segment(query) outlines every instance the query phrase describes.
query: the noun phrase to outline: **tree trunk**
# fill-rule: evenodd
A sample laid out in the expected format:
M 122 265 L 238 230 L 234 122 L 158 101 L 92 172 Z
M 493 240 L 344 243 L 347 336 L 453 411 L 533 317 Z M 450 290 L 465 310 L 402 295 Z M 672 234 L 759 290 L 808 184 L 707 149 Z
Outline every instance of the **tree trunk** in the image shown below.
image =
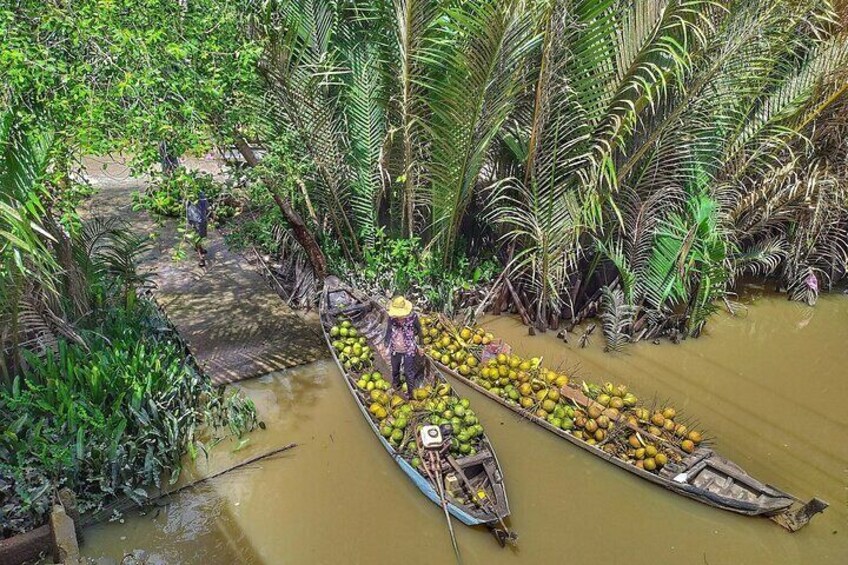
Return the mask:
M 324 255 L 312 233 L 307 226 L 301 217 L 292 207 L 289 199 L 282 197 L 273 185 L 268 185 L 273 199 L 282 213 L 289 223 L 292 229 L 294 237 L 307 253 L 312 267 L 318 280 L 323 281 L 327 274 L 326 261 Z
M 276 188 L 276 183 L 270 178 L 263 178 L 263 182 L 268 188 L 269 192 L 279 209 L 290 225 L 294 236 L 297 241 L 306 252 L 316 277 L 319 281 L 323 281 L 327 274 L 326 259 L 316 239 L 297 211 L 293 208 L 289 199 L 282 196 Z M 258 166 L 259 160 L 245 139 L 240 136 L 235 135 L 235 146 L 250 167 Z
M 235 146 L 250 167 L 254 167 L 258 165 L 259 161 L 254 152 L 245 139 L 239 135 L 235 135 Z

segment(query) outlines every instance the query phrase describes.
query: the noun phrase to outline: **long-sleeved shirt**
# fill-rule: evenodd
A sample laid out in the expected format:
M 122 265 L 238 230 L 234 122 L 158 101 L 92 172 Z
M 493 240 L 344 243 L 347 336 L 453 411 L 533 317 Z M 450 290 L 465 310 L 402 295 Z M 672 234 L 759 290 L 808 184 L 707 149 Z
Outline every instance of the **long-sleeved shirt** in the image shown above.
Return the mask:
M 410 354 L 416 352 L 416 336 L 420 339 L 422 336 L 422 328 L 417 314 L 412 313 L 407 316 L 402 318 L 389 318 L 384 339 L 384 343 L 389 349 L 390 353 L 401 353 Z

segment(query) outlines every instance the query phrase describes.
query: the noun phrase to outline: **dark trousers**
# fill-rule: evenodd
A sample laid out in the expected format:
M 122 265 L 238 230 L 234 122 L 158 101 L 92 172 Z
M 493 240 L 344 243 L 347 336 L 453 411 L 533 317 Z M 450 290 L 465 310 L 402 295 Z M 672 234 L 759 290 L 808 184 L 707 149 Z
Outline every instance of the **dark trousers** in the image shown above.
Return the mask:
M 417 380 L 415 372 L 416 370 L 415 353 L 392 353 L 391 358 L 392 380 L 392 385 L 396 390 L 400 390 L 401 386 L 401 380 L 400 376 L 401 370 L 401 365 L 403 365 L 404 374 L 408 389 L 410 395 L 416 384 Z

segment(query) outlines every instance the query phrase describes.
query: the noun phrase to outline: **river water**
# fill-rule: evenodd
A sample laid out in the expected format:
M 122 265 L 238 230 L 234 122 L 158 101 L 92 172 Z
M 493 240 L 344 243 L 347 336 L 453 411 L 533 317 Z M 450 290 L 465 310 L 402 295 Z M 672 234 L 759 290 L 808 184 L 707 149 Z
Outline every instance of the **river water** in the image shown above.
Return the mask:
M 552 333 L 532 337 L 510 317 L 491 317 L 484 324 L 523 355 L 543 355 L 547 365 L 568 367 L 577 377 L 624 382 L 641 398 L 667 400 L 717 438 L 713 447 L 757 478 L 805 499 L 816 495 L 832 505 L 798 533 L 790 534 L 769 520 L 739 516 L 680 497 L 629 474 L 577 448 L 469 390 L 457 387 L 470 398 L 493 443 L 505 472 L 512 513 L 510 524 L 521 535 L 517 549 L 501 549 L 487 532 L 454 523 L 464 563 L 540 563 L 717 564 L 848 563 L 848 345 L 848 296 L 824 296 L 813 309 L 753 290 L 745 298 L 746 309 L 739 316 L 719 315 L 701 338 L 680 345 L 640 343 L 615 354 L 605 354 L 599 328 L 585 349 L 558 341 Z M 220 443 L 209 462 L 198 462 L 198 473 L 207 473 L 292 441 L 299 446 L 278 457 L 226 475 L 170 499 L 170 504 L 87 530 L 82 553 L 103 563 L 116 563 L 132 552 L 145 563 L 191 564 L 266 563 L 448 563 L 454 560 L 442 510 L 425 499 L 386 455 L 352 401 L 334 364 L 328 360 L 243 383 L 240 387 L 254 399 L 268 430 L 253 433 L 247 446 L 235 452 L 235 442 Z

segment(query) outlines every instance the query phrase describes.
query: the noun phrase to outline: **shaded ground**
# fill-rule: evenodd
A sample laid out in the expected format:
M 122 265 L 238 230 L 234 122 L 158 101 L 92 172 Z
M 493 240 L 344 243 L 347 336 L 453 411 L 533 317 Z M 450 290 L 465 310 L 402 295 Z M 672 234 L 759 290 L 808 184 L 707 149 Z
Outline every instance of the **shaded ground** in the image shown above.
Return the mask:
M 145 178 L 131 178 L 128 168 L 117 162 L 100 158 L 90 158 L 85 161 L 87 178 L 97 191 L 86 204 L 83 216 L 107 218 L 118 216 L 127 221 L 139 233 L 148 234 L 154 241 L 153 249 L 143 260 L 141 268 L 152 273 L 155 283 L 154 297 L 186 341 L 197 360 L 217 385 L 232 382 L 311 362 L 326 354 L 316 319 L 305 319 L 295 313 L 268 285 L 265 280 L 242 256 L 227 249 L 221 232 L 210 226 L 207 248 L 207 267 L 199 268 L 196 255 L 190 247 L 185 249 L 185 260 L 174 260 L 175 251 L 183 244 L 176 220 L 157 222 L 146 213 L 132 211 L 132 193 L 144 188 Z M 185 165 L 221 176 L 220 168 L 214 160 L 194 159 Z

